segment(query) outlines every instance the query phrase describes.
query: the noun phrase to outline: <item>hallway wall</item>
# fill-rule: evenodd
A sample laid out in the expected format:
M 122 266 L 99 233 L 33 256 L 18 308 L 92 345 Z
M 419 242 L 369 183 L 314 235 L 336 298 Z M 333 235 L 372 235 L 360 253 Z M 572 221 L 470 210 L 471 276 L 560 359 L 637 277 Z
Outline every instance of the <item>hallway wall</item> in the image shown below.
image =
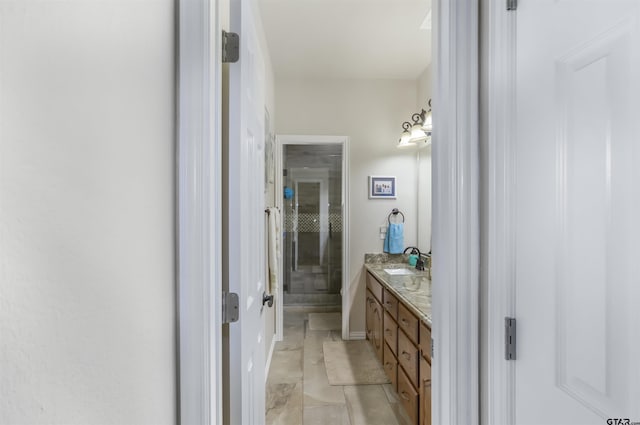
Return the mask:
M 174 0 L 116 1 L 39 1 L 7 0 L 0 2 L 0 424 L 174 424 L 177 416 L 174 255 Z
M 379 237 L 379 226 L 386 224 L 388 215 L 393 207 L 397 207 L 406 215 L 404 245 L 415 245 L 417 212 L 416 189 L 416 151 L 404 151 L 396 148 L 402 129 L 400 125 L 415 113 L 417 86 L 416 80 L 371 80 L 285 79 L 276 77 L 276 134 L 324 135 L 344 135 L 350 137 L 350 217 L 346 218 L 350 226 L 350 288 L 352 304 L 350 319 L 350 331 L 363 336 L 365 328 L 365 282 L 362 270 L 365 252 L 382 252 L 383 241 Z M 368 175 L 389 175 L 397 177 L 397 200 L 368 199 Z

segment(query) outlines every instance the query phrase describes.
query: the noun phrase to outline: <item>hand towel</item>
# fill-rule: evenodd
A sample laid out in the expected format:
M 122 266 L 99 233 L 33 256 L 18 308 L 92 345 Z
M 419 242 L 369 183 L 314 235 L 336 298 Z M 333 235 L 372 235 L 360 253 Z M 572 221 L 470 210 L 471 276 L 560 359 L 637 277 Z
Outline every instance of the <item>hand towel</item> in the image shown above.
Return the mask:
M 278 269 L 281 249 L 280 215 L 279 209 L 274 207 L 269 208 L 268 223 L 268 255 L 269 277 L 269 290 L 270 294 L 276 294 L 278 287 L 278 277 L 279 273 Z
M 384 246 L 383 250 L 385 253 L 396 254 L 401 254 L 404 249 L 403 223 L 390 223 L 385 237 Z

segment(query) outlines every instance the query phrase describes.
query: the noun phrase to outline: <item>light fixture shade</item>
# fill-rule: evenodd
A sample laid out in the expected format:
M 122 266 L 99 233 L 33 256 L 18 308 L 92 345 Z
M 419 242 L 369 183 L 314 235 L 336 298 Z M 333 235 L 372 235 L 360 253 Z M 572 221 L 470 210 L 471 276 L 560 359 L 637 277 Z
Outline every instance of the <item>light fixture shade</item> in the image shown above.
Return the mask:
M 416 143 L 425 141 L 427 139 L 427 135 L 424 130 L 423 132 L 422 125 L 419 123 L 415 123 L 412 127 L 411 131 L 411 135 L 410 142 L 415 144 Z
M 402 134 L 398 144 L 397 147 L 399 148 L 403 148 L 410 147 L 415 145 L 416 144 L 411 141 L 411 134 L 408 130 L 404 130 Z
M 399 148 L 405 148 L 415 146 L 415 144 L 411 139 L 411 131 L 412 127 L 410 123 L 405 121 L 402 125 L 403 130 L 404 130 L 401 135 L 399 142 L 397 146 Z

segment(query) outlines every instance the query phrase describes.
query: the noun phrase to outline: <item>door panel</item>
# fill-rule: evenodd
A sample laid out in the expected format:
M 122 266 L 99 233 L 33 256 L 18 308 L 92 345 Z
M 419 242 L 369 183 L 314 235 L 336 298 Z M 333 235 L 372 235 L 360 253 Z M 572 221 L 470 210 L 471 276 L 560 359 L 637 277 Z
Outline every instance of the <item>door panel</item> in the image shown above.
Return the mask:
M 230 399 L 229 421 L 233 424 L 260 424 L 265 422 L 265 355 L 262 310 L 262 295 L 265 290 L 266 269 L 264 215 L 265 202 L 264 197 L 264 65 L 257 36 L 254 12 L 249 1 L 233 0 L 231 4 L 231 31 L 240 34 L 240 61 L 229 66 L 229 123 L 228 208 L 229 226 L 228 249 L 229 291 L 239 295 L 239 322 L 229 325 Z
M 640 300 L 637 276 L 639 199 L 638 146 L 640 135 L 633 111 L 638 112 L 640 69 L 638 57 L 640 2 L 601 0 L 587 2 L 571 0 L 521 1 L 517 14 L 518 33 L 516 186 L 517 190 L 516 232 L 516 312 L 518 319 L 518 359 L 516 363 L 516 420 L 518 424 L 602 424 L 608 418 L 640 418 L 638 383 L 639 333 L 633 322 Z

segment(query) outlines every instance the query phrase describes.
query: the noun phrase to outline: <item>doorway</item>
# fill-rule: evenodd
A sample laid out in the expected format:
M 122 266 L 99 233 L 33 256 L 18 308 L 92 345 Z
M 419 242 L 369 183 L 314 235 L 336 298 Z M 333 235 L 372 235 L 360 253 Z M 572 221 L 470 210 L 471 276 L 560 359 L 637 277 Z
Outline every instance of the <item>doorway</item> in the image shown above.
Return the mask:
M 343 136 L 278 135 L 277 139 L 276 166 L 276 187 L 283 188 L 282 196 L 278 197 L 277 204 L 282 212 L 283 239 L 282 244 L 282 284 L 279 289 L 279 298 L 284 301 L 278 305 L 277 324 L 277 334 L 282 338 L 284 308 L 308 308 L 325 311 L 341 312 L 341 331 L 344 338 L 349 335 L 349 319 L 348 274 L 349 257 L 348 198 L 349 177 L 348 168 L 349 137 Z
M 343 222 L 342 199 L 342 145 L 296 145 L 292 144 L 283 146 L 283 183 L 285 188 L 283 214 L 284 218 L 283 253 L 284 269 L 284 305 L 309 305 L 340 306 L 340 290 L 342 286 L 342 236 Z
M 442 167 L 434 167 L 434 199 L 439 203 L 434 215 L 434 247 L 442 252 L 434 260 L 434 268 L 441 283 L 438 293 L 434 293 L 434 319 L 448 317 L 456 320 L 434 320 L 434 356 L 440 359 L 434 370 L 434 388 L 443 388 L 441 397 L 437 391 L 434 400 L 434 423 L 456 422 L 477 423 L 477 391 L 475 385 L 468 386 L 468 382 L 477 382 L 476 339 L 477 316 L 474 271 L 477 255 L 476 244 L 477 230 L 474 205 L 477 198 L 475 173 L 477 160 L 475 124 L 477 116 L 476 104 L 477 4 L 472 0 L 465 0 L 461 6 L 434 1 L 434 26 L 438 82 L 434 102 L 440 111 L 434 114 L 434 127 L 438 128 L 438 138 L 448 142 L 434 151 L 434 163 L 442 163 Z M 213 63 L 219 72 L 220 63 L 211 57 L 221 58 L 219 22 L 215 19 L 222 8 L 215 2 L 215 14 L 208 14 L 208 2 L 192 2 L 180 1 L 180 26 L 181 66 L 193 66 L 189 53 L 197 59 L 205 77 L 188 81 L 198 84 L 181 84 L 180 98 L 200 102 L 193 108 L 201 113 L 186 114 L 183 101 L 180 105 L 180 117 L 208 117 L 220 96 L 219 73 L 206 72 Z M 188 422 L 209 423 L 211 411 L 219 413 L 221 409 L 211 408 L 210 399 L 218 406 L 222 403 L 220 360 L 215 349 L 210 356 L 200 356 L 191 363 L 184 361 L 190 368 L 180 373 L 181 389 L 191 376 L 207 376 L 191 398 L 181 390 L 182 400 L 205 400 L 201 403 L 182 403 L 181 418 L 196 417 L 203 419 Z M 182 234 L 204 261 L 194 264 L 209 273 L 205 259 L 210 257 L 199 239 L 203 235 L 214 243 L 220 228 L 220 218 L 209 214 L 209 204 L 201 198 L 210 193 L 220 194 L 222 189 L 219 181 L 210 179 L 211 173 L 195 173 L 195 179 L 183 179 L 180 194 L 194 194 L 195 200 L 208 208 L 191 208 L 204 216 L 206 220 L 193 220 L 198 231 Z M 202 352 L 199 347 L 220 344 L 221 334 L 209 330 L 219 328 L 219 313 L 220 298 L 212 297 L 216 302 L 215 307 L 196 303 L 198 294 L 192 290 L 194 303 L 203 312 L 199 317 L 215 317 L 213 327 L 206 321 L 186 321 L 188 309 L 180 309 L 180 323 L 191 323 L 189 332 L 181 332 L 181 353 Z M 191 134 L 202 135 L 204 151 L 208 153 L 209 131 L 215 136 L 219 126 L 219 111 L 215 123 L 204 120 L 202 124 L 180 123 L 180 145 L 198 152 L 200 137 L 186 137 Z M 349 291 L 348 230 L 345 226 L 343 247 L 344 256 L 342 301 L 343 305 L 343 338 L 349 338 L 349 325 L 346 312 L 352 296 Z M 181 295 L 192 287 L 216 294 L 220 285 L 219 268 L 215 267 L 212 289 L 206 279 L 198 279 L 198 275 L 186 273 L 180 280 Z M 213 86 L 218 94 L 209 99 L 201 93 L 209 93 Z M 180 176 L 184 173 L 188 161 L 181 161 Z M 344 162 L 348 164 L 346 138 L 342 138 L 345 145 Z M 201 185 L 206 190 L 193 190 L 192 185 Z M 348 189 L 348 173 L 344 173 L 344 184 Z M 210 217 L 214 222 L 213 233 L 208 225 Z M 332 16 L 352 16 L 348 14 L 337 14 L 331 10 Z M 346 204 L 342 215 L 349 217 Z M 463 335 L 458 338 L 447 338 L 452 334 Z M 397 51 L 397 49 L 368 49 L 373 50 Z M 379 45 L 368 39 L 367 45 Z M 455 63 L 458 72 L 450 72 Z M 181 79 L 187 78 L 187 73 L 180 73 Z M 341 61 L 331 61 L 344 68 Z M 343 199 L 348 199 L 348 194 L 343 190 Z M 312 19 L 322 21 L 316 14 Z M 376 61 L 383 64 L 395 61 Z M 437 22 L 447 23 L 438 27 Z M 365 22 L 377 22 L 370 18 Z M 187 25 L 195 22 L 203 25 Z M 304 18 L 296 22 L 307 22 Z

